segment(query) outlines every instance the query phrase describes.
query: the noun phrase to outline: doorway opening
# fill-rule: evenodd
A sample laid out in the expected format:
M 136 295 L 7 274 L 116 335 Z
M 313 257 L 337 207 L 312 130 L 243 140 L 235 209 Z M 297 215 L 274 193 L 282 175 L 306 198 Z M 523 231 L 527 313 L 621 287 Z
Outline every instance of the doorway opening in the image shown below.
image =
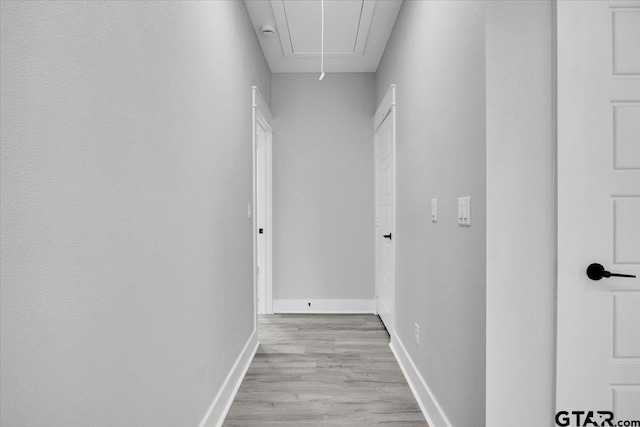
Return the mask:
M 395 153 L 396 139 L 395 125 L 396 121 L 395 102 L 395 85 L 391 85 L 389 89 L 373 117 L 374 135 L 375 211 L 375 264 L 376 310 L 391 337 L 394 335 L 395 317 L 395 249 L 396 245 L 395 224 Z
M 253 124 L 253 169 L 254 173 L 253 210 L 254 273 L 254 298 L 257 329 L 257 314 L 273 314 L 272 299 L 272 208 L 272 144 L 273 140 L 272 115 L 258 88 L 254 86 L 252 90 Z

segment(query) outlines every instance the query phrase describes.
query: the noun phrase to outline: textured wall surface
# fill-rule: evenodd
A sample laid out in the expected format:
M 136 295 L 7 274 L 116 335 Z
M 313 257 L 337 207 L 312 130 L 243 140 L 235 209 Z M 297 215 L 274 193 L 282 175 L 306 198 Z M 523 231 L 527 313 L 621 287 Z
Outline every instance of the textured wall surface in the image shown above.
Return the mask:
M 486 235 L 485 208 L 485 34 L 483 2 L 407 1 L 403 5 L 377 75 L 377 99 L 379 103 L 392 82 L 397 84 L 397 191 L 396 332 L 452 424 L 457 427 L 476 427 L 483 424 L 485 417 L 485 276 Z M 457 197 L 471 196 L 472 219 L 470 228 L 457 225 Z M 430 221 L 430 201 L 433 197 L 438 199 L 438 223 Z M 414 323 L 420 326 L 420 347 L 414 343 Z
M 327 74 L 322 82 L 316 74 L 274 74 L 272 78 L 273 112 L 276 117 L 273 152 L 274 220 L 274 299 L 373 299 L 375 290 L 374 282 L 373 211 L 374 207 L 373 140 L 372 117 L 375 111 L 375 74 Z
M 12 426 L 193 426 L 200 422 L 253 329 L 252 232 L 246 213 L 252 197 L 251 167 L 251 84 L 257 84 L 269 99 L 270 75 L 242 2 L 39 2 L 3 1 L 1 13 L 1 186 L 2 201 L 1 214 L 1 425 Z

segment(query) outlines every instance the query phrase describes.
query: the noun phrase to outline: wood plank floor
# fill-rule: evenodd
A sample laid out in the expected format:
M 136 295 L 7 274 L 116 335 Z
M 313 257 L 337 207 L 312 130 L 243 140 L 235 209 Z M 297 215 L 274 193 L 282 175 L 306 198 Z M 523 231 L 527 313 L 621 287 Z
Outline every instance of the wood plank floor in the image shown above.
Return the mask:
M 367 426 L 383 424 L 390 426 L 428 426 L 388 345 L 389 336 L 376 315 L 334 315 L 303 314 L 259 316 L 259 337 L 261 344 L 242 384 L 223 426 L 298 426 L 305 427 L 327 425 Z

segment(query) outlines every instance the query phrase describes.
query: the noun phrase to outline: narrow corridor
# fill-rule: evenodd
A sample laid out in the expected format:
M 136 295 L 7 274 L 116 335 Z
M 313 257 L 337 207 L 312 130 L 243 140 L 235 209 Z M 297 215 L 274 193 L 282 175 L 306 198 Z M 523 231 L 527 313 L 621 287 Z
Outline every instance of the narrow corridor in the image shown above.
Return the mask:
M 290 425 L 303 426 L 336 425 L 369 425 L 427 426 L 426 422 L 388 345 L 389 336 L 378 316 L 372 315 L 347 315 L 292 314 L 260 316 L 259 324 L 260 346 L 234 401 L 224 426 L 249 426 Z

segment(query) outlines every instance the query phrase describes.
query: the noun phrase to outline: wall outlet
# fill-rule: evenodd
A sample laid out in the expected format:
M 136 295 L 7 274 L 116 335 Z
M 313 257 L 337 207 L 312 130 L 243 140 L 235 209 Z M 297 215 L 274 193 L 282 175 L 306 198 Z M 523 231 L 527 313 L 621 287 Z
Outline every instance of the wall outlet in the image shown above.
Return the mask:
M 419 326 L 416 322 L 414 325 L 415 326 L 414 333 L 414 339 L 417 346 L 419 346 L 419 340 L 420 336 L 419 331 Z
M 433 199 L 431 199 L 431 221 L 433 222 L 437 222 L 437 199 L 435 198 Z

